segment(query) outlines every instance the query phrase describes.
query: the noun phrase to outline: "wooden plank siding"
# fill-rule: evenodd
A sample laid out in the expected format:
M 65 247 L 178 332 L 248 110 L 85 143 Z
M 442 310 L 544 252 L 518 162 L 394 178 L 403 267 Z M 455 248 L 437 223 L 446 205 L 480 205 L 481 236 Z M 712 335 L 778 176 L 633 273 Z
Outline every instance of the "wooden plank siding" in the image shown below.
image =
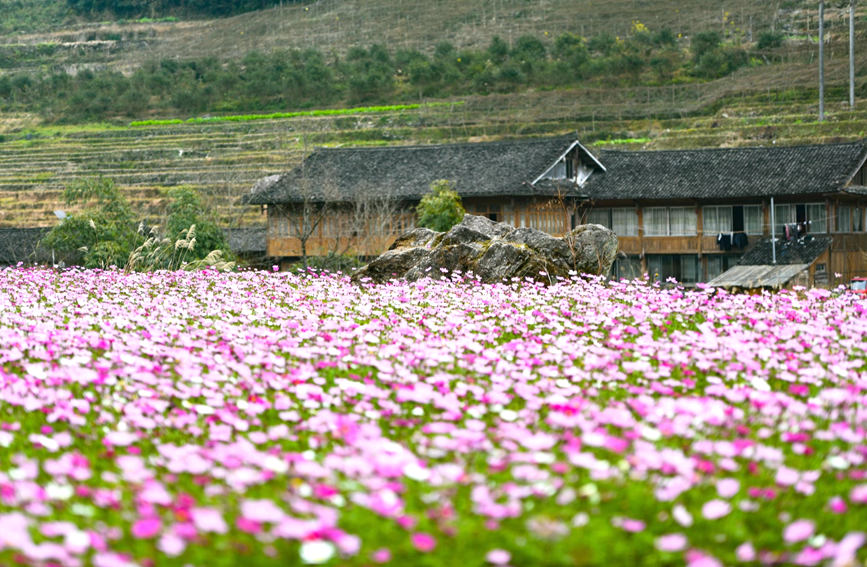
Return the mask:
M 357 228 L 358 224 L 351 210 L 332 210 L 323 218 L 306 242 L 307 254 L 311 256 L 323 256 L 331 253 L 350 254 L 368 257 L 378 255 L 387 249 L 397 237 L 415 226 L 416 216 L 413 207 L 403 207 L 401 212 L 392 222 L 376 228 L 365 227 Z M 516 227 L 532 227 L 560 237 L 571 229 L 573 214 L 557 200 L 543 199 L 466 199 L 463 204 L 468 213 L 487 217 L 498 222 L 505 222 Z M 300 233 L 301 218 L 298 212 L 283 206 L 270 206 L 268 213 L 268 255 L 276 257 L 301 257 L 301 240 L 296 236 Z
M 708 258 L 727 257 L 729 262 L 744 253 L 743 249 L 720 250 L 716 234 L 704 234 L 705 221 L 703 207 L 709 205 L 760 205 L 763 235 L 748 234 L 749 248 L 761 238 L 770 236 L 770 200 L 720 201 L 707 203 L 614 201 L 586 204 L 580 207 L 552 198 L 473 198 L 464 200 L 464 206 L 468 213 L 479 215 L 517 227 L 533 227 L 558 236 L 562 235 L 587 216 L 587 211 L 592 207 L 635 208 L 639 232 L 634 236 L 618 236 L 620 252 L 641 262 L 641 269 L 647 271 L 647 255 L 696 255 L 699 260 L 699 278 L 708 272 Z M 321 222 L 307 242 L 307 254 L 312 256 L 342 253 L 371 257 L 380 254 L 392 244 L 396 237 L 415 226 L 414 203 L 402 205 L 399 214 L 389 222 L 358 228 L 358 223 L 351 218 L 351 210 L 333 211 Z M 827 232 L 833 239 L 830 251 L 811 264 L 809 278 L 813 284 L 816 266 L 822 266 L 820 281 L 828 274 L 828 285 L 836 285 L 856 276 L 867 276 L 867 218 L 861 226 L 861 232 L 838 231 L 835 223 L 837 207 L 842 204 L 867 210 L 867 200 L 861 198 L 820 200 L 814 196 L 801 199 L 786 199 L 782 204 L 825 203 Z M 645 208 L 660 207 L 696 207 L 695 235 L 679 236 L 647 236 L 645 229 Z M 297 215 L 285 206 L 269 206 L 268 255 L 276 257 L 300 257 L 301 244 L 292 227 L 297 227 Z M 853 222 L 847 231 L 856 226 Z M 835 273 L 842 275 L 834 279 Z

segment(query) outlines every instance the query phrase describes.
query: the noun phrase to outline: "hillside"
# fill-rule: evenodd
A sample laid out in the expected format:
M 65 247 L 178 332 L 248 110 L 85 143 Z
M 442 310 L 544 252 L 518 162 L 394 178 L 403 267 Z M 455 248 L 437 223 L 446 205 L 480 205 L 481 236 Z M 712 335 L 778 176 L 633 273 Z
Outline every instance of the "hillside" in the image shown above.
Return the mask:
M 130 72 L 146 60 L 214 57 L 223 62 L 245 56 L 249 51 L 315 47 L 325 53 L 343 53 L 352 47 L 377 42 L 393 47 L 430 51 L 437 42 L 449 41 L 460 48 L 485 48 L 496 34 L 510 42 L 526 33 L 549 39 L 568 31 L 583 36 L 628 34 L 639 20 L 651 31 L 668 28 L 679 35 L 678 46 L 688 47 L 690 34 L 708 30 L 719 31 L 728 45 L 740 45 L 754 54 L 754 63 L 722 78 L 673 84 L 626 86 L 591 85 L 542 90 L 529 87 L 514 93 L 456 96 L 437 100 L 444 105 L 392 112 L 364 112 L 336 117 L 302 117 L 274 120 L 131 127 L 127 121 L 82 125 L 52 126 L 30 111 L 0 114 L 0 226 L 44 226 L 54 224 L 63 185 L 80 176 L 107 175 L 125 187 L 132 199 L 154 216 L 160 215 L 165 188 L 179 184 L 196 185 L 218 208 L 223 222 L 232 226 L 262 225 L 261 211 L 236 206 L 237 199 L 258 177 L 288 169 L 316 144 L 430 143 L 576 132 L 586 143 L 622 147 L 665 148 L 807 142 L 864 137 L 867 130 L 867 108 L 863 108 L 867 64 L 859 61 L 857 79 L 859 100 L 854 111 L 847 104 L 846 20 L 843 9 L 828 9 L 827 122 L 816 124 L 815 9 L 812 2 L 780 1 L 771 10 L 763 0 L 734 0 L 730 2 L 618 0 L 602 3 L 583 0 L 497 0 L 421 2 L 417 0 L 321 1 L 301 6 L 285 6 L 219 20 L 87 23 L 0 36 L 0 76 L 30 69 L 61 68 L 74 72 L 84 68 L 110 68 Z M 784 33 L 781 47 L 754 53 L 755 37 L 771 28 Z M 858 53 L 867 52 L 867 7 L 858 7 Z

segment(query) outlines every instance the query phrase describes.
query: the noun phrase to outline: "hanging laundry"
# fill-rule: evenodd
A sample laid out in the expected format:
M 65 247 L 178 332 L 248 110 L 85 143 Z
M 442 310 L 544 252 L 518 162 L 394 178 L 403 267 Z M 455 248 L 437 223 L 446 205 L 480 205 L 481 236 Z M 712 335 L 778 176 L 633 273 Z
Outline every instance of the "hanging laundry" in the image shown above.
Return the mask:
M 747 247 L 748 243 L 748 238 L 746 234 L 742 232 L 736 232 L 733 236 L 732 244 L 736 248 L 742 249 Z
M 731 250 L 732 239 L 730 234 L 726 234 L 720 233 L 717 238 L 717 243 L 720 250 Z

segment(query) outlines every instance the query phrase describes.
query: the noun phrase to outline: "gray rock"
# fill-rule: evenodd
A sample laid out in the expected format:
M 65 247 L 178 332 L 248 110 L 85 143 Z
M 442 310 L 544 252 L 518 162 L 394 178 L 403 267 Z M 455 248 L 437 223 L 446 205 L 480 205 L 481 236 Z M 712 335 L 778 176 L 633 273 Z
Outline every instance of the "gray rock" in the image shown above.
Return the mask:
M 516 278 L 523 279 L 528 277 L 538 281 L 553 282 L 559 277 L 570 277 L 570 272 L 598 275 L 608 273 L 616 256 L 618 245 L 617 237 L 612 231 L 600 225 L 581 225 L 560 239 L 535 229 L 513 227 L 503 223 L 497 223 L 481 216 L 465 215 L 463 221 L 444 234 L 423 228 L 416 228 L 399 237 L 387 251 L 354 274 L 353 278 L 356 282 L 366 278 L 378 283 L 397 278 L 412 281 L 425 277 L 439 278 L 447 277 L 453 272 L 472 273 L 482 282 L 491 283 Z

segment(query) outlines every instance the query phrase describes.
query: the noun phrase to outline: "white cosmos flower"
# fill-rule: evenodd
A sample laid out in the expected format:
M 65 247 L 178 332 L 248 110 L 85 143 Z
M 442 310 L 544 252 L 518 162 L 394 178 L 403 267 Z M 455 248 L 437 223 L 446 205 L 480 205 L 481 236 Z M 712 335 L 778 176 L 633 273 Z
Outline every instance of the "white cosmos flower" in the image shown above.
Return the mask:
M 323 564 L 332 558 L 335 553 L 335 546 L 329 542 L 321 540 L 313 540 L 302 543 L 300 550 L 300 557 L 303 563 L 310 564 Z

